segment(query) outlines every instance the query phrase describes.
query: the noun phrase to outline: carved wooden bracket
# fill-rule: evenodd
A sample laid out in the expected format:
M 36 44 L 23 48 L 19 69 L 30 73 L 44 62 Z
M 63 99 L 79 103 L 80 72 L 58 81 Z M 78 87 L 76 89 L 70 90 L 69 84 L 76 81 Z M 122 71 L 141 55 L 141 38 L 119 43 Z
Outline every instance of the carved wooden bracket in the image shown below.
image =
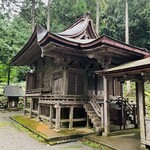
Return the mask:
M 106 69 L 109 68 L 109 64 L 110 65 L 112 61 L 112 57 L 108 56 L 98 56 L 98 54 L 95 58 L 97 59 L 98 63 L 100 63 L 102 68 Z

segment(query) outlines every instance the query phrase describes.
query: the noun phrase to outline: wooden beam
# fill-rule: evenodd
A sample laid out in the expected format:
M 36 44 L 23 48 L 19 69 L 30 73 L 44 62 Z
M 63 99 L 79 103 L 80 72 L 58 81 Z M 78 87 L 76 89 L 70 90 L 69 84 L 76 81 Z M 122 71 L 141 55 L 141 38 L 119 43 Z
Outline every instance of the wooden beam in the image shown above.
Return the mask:
M 139 111 L 140 125 L 140 130 L 141 140 L 145 140 L 146 139 L 145 128 L 145 102 L 144 87 L 144 83 L 142 79 L 141 81 L 137 82 L 137 94 L 139 102 Z
M 32 116 L 33 104 L 33 99 L 31 97 L 30 106 L 30 119 Z
M 49 127 L 52 128 L 53 126 L 52 120 L 53 116 L 53 105 L 50 105 L 50 109 L 49 122 Z
M 27 97 L 24 97 L 24 106 L 23 113 L 25 116 L 26 111 L 27 99 Z
M 104 131 L 103 135 L 106 136 L 108 136 L 110 132 L 110 110 L 108 101 L 109 99 L 109 87 L 108 80 L 105 76 L 103 77 L 104 81 L 103 79 L 104 83 Z
M 56 113 L 56 119 L 55 126 L 55 130 L 58 131 L 60 130 L 60 121 L 61 111 L 61 107 L 59 103 L 57 103 L 56 105 L 55 103 Z
M 137 112 L 137 128 L 140 128 L 140 124 L 139 115 L 139 101 L 138 90 L 138 86 L 137 82 L 135 82 L 136 90 L 136 102 L 137 110 L 136 108 Z
M 41 105 L 42 104 L 38 103 L 38 113 L 37 120 L 40 121 L 41 109 Z M 39 99 L 40 101 L 40 98 Z
M 86 126 L 88 129 L 90 126 L 89 121 L 89 117 L 87 113 L 87 117 Z
M 74 107 L 72 106 L 70 107 L 69 120 L 69 129 L 72 129 L 73 127 L 73 111 Z
M 63 73 L 63 95 L 67 95 L 68 93 L 68 70 L 66 68 Z

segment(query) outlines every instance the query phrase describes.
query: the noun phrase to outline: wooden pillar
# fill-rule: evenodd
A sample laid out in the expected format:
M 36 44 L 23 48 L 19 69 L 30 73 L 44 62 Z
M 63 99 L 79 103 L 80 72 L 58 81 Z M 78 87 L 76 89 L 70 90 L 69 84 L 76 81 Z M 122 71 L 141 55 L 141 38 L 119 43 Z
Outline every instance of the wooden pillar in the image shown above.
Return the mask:
M 24 97 L 24 106 L 23 113 L 25 116 L 26 111 L 27 99 L 27 97 Z
M 74 109 L 72 105 L 70 108 L 69 121 L 69 129 L 72 129 L 73 127 L 73 109 Z
M 104 75 L 103 79 L 104 83 L 104 133 L 103 134 L 104 136 L 108 136 L 110 132 L 110 114 L 109 101 L 108 103 L 109 97 L 109 87 L 108 80 Z
M 31 97 L 30 106 L 30 119 L 32 116 L 33 104 L 33 99 Z
M 136 108 L 137 122 L 137 128 L 140 128 L 139 113 L 139 103 L 138 90 L 138 86 L 137 82 L 135 83 L 136 87 Z
M 41 105 L 42 104 L 38 103 L 38 113 L 37 120 L 40 121 L 41 109 Z
M 89 118 L 87 113 L 87 118 L 86 127 L 89 128 L 90 127 L 89 122 Z
M 140 125 L 140 130 L 141 140 L 145 140 L 146 135 L 145 134 L 145 102 L 144 87 L 144 81 L 142 80 L 137 82 L 137 87 L 136 85 L 137 89 L 137 94 L 139 102 L 139 111 Z
M 50 118 L 49 123 L 49 127 L 52 128 L 53 128 L 52 117 L 53 119 L 53 107 L 54 106 L 50 105 L 50 111 L 49 120 Z
M 67 95 L 68 91 L 68 69 L 65 69 L 63 73 L 63 95 Z
M 101 104 L 101 126 L 104 127 L 104 106 L 105 105 Z
M 56 117 L 55 126 L 55 130 L 58 131 L 60 130 L 60 121 L 61 111 L 61 107 L 59 103 L 57 103 L 56 105 L 55 103 L 56 113 Z

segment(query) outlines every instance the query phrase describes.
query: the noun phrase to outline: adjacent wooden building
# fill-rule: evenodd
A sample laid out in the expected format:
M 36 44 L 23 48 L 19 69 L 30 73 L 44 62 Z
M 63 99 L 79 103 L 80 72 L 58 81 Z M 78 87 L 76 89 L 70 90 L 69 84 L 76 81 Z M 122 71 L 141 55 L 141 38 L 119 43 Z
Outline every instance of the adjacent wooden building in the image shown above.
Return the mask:
M 7 107 L 11 109 L 12 108 L 18 108 L 18 104 L 19 100 L 20 97 L 24 97 L 24 93 L 23 92 L 22 87 L 18 86 L 11 86 L 9 85 L 4 87 L 4 93 L 3 91 L 5 97 L 6 95 L 7 98 Z
M 121 87 L 122 80 L 118 80 L 118 76 L 114 73 L 109 76 L 105 75 L 105 71 L 111 68 L 130 62 L 146 58 L 150 55 L 145 49 L 129 45 L 105 35 L 97 36 L 93 27 L 93 22 L 89 16 L 88 14 L 78 19 L 77 21 L 64 31 L 60 33 L 52 33 L 37 25 L 30 39 L 17 55 L 12 60 L 12 64 L 18 66 L 30 66 L 30 71 L 26 76 L 26 91 L 24 105 L 24 113 L 29 112 L 31 117 L 36 116 L 40 120 L 47 120 L 50 127 L 60 131 L 63 128 L 68 128 L 70 129 L 75 127 L 90 126 L 95 128 L 96 133 L 100 134 L 109 135 L 112 125 L 116 125 L 116 129 L 124 129 L 128 128 L 129 117 L 133 128 L 136 127 L 138 123 L 137 115 L 137 108 L 135 104 L 130 104 L 127 100 L 122 97 L 122 85 Z

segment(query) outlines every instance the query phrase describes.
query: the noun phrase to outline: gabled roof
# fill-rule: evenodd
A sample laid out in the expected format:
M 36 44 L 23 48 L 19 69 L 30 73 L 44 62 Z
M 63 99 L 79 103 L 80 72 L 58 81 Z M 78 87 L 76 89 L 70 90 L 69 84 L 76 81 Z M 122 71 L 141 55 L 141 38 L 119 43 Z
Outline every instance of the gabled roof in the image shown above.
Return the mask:
M 90 17 L 89 13 L 86 14 L 86 15 L 80 18 L 68 28 L 64 31 L 57 34 L 64 37 L 67 37 L 75 39 L 93 39 L 98 38 L 98 36 L 95 31 L 93 27 L 93 22 Z
M 6 86 L 4 89 L 4 96 L 16 97 L 20 97 L 24 96 L 24 94 L 22 88 L 19 86 Z
M 41 57 L 41 48 L 38 42 L 38 41 L 42 39 L 48 31 L 46 30 L 42 27 L 38 25 L 36 25 L 34 30 L 30 38 L 23 48 L 19 51 L 15 57 L 11 60 L 11 64 L 14 65 L 20 66 L 25 65 L 29 65 L 33 63 L 37 58 Z
M 143 49 L 138 47 L 133 46 L 114 39 L 106 35 L 103 35 L 99 37 L 96 34 L 93 28 L 93 23 L 89 16 L 89 14 L 87 14 L 79 19 L 66 30 L 64 32 L 58 33 L 52 33 L 47 31 L 47 30 L 40 26 L 36 26 L 34 31 L 31 37 L 27 43 L 17 55 L 12 59 L 11 63 L 14 65 L 19 65 L 17 66 L 26 65 L 30 65 L 32 64 L 40 58 L 42 54 L 49 56 L 55 51 L 57 51 L 56 55 L 59 53 L 66 53 L 80 56 L 89 57 L 89 55 L 94 54 L 98 56 L 108 56 L 113 57 L 114 61 L 118 60 L 116 59 L 121 59 L 115 64 L 125 63 L 123 62 L 131 61 L 144 58 L 144 57 L 148 57 L 149 53 Z M 63 48 L 66 46 L 67 50 Z
M 150 71 L 150 57 L 146 58 L 140 60 L 134 61 L 127 63 L 111 68 L 104 70 L 102 70 L 96 71 L 97 74 L 102 75 L 117 77 L 118 77 L 125 76 L 123 77 L 129 76 L 127 77 L 134 75 L 139 74 L 143 76 L 147 76 L 147 74 L 149 78 L 150 73 L 149 75 Z

